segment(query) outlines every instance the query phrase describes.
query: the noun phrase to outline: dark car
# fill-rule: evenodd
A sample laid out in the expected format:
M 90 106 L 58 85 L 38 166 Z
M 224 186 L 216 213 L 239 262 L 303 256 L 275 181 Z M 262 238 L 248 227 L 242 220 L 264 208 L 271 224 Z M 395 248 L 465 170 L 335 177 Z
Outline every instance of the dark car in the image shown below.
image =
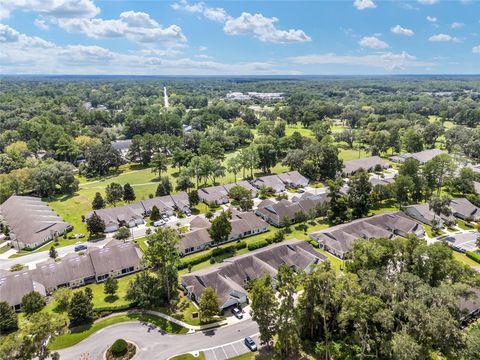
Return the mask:
M 255 342 L 249 337 L 245 337 L 244 341 L 246 346 L 253 352 L 257 350 L 257 346 Z
M 77 244 L 76 246 L 75 244 L 74 251 L 80 251 L 85 250 L 87 249 L 87 245 L 83 244 Z
M 231 311 L 234 316 L 239 319 L 242 319 L 243 318 L 243 314 L 241 310 L 237 307 L 233 307 Z

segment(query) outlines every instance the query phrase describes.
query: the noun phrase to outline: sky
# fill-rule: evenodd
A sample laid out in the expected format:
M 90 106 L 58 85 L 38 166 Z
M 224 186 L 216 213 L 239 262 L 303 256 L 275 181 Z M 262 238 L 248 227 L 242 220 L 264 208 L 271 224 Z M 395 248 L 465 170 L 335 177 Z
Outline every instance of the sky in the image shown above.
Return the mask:
M 68 0 L 0 0 L 0 74 L 80 74 L 165 75 L 357 75 L 396 74 L 480 74 L 480 0 L 391 0 L 289 1 L 285 0 L 253 1 L 200 1 L 180 0 L 176 1 Z

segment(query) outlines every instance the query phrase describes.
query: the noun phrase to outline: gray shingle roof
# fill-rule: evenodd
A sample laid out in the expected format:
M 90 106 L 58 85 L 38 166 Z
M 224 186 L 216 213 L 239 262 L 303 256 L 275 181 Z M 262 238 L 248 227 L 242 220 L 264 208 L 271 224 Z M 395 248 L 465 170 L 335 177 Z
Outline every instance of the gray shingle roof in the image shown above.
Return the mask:
M 6 301 L 9 305 L 14 306 L 21 304 L 22 299 L 24 295 L 30 292 L 35 291 L 39 293 L 44 297 L 46 294 L 44 286 L 33 280 L 31 272 L 27 270 L 23 270 L 6 275 L 0 276 L 0 301 Z
M 44 202 L 39 198 L 27 196 L 21 196 L 13 195 L 0 206 L 0 216 L 3 217 L 8 224 L 12 233 L 14 233 L 16 240 L 26 244 L 39 244 L 43 242 L 53 234 L 65 232 L 71 225 L 65 222 Z
M 480 209 L 474 205 L 468 200 L 464 198 L 451 199 L 450 206 L 454 215 L 460 214 L 462 218 L 467 218 L 471 217 L 475 221 L 480 219 Z
M 100 249 L 98 248 L 87 250 L 92 262 L 94 270 L 97 276 L 126 268 L 140 266 L 142 254 L 140 250 L 132 243 L 121 243 L 110 246 L 106 246 Z
M 343 173 L 348 175 L 356 172 L 362 169 L 366 171 L 372 170 L 378 165 L 382 167 L 382 168 L 386 168 L 390 167 L 390 163 L 383 159 L 378 156 L 373 156 L 369 157 L 347 161 L 344 164 Z

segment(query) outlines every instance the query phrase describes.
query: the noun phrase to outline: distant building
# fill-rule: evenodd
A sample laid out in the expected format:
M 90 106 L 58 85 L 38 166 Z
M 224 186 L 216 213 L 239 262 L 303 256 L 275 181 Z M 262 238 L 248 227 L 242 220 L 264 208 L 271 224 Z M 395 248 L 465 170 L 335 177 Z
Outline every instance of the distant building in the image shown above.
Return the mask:
M 33 279 L 31 272 L 26 270 L 15 272 L 6 272 L 0 275 L 0 301 L 5 301 L 16 311 L 20 311 L 23 296 L 33 291 L 38 292 L 41 296 L 46 296 L 45 287 Z
M 28 248 L 33 249 L 38 247 L 52 240 L 56 237 L 70 230 L 73 227 L 68 223 L 62 220 L 48 205 L 39 198 L 28 196 L 21 196 L 13 195 L 0 206 L 0 221 L 9 227 L 10 232 L 9 234 L 12 244 L 18 249 Z
M 455 219 L 452 215 L 446 216 L 443 214 L 437 215 L 429 208 L 429 204 L 418 204 L 416 205 L 410 205 L 403 208 L 404 213 L 416 220 L 427 225 L 432 226 L 434 225 L 434 220 L 438 222 L 438 227 L 443 228 L 445 223 L 455 223 Z
M 230 92 L 225 95 L 225 100 L 238 101 L 246 101 L 255 99 L 267 101 L 273 101 L 282 100 L 285 94 L 281 93 L 270 93 L 252 92 L 248 92 L 245 94 L 241 92 Z
M 132 142 L 132 140 L 131 139 L 127 139 L 125 140 L 119 140 L 113 141 L 111 142 L 111 146 L 118 151 L 119 151 L 123 159 L 126 159 L 128 155 L 129 147 L 131 146 Z
M 368 172 L 374 171 L 378 168 L 383 170 L 388 168 L 391 166 L 389 162 L 385 160 L 378 156 L 369 157 L 347 161 L 344 164 L 343 174 L 346 176 L 352 175 L 361 170 L 364 170 Z
M 458 306 L 461 312 L 460 325 L 461 328 L 465 328 L 469 324 L 480 318 L 480 288 L 471 288 L 469 296 L 461 296 L 458 300 Z
M 415 153 L 406 153 L 401 155 L 395 156 L 390 157 L 389 159 L 394 162 L 399 163 L 403 163 L 406 159 L 411 158 L 412 158 L 418 161 L 422 164 L 424 164 L 429 161 L 433 159 L 436 156 L 440 155 L 444 153 L 442 150 L 434 148 L 435 149 L 430 149 L 422 151 Z

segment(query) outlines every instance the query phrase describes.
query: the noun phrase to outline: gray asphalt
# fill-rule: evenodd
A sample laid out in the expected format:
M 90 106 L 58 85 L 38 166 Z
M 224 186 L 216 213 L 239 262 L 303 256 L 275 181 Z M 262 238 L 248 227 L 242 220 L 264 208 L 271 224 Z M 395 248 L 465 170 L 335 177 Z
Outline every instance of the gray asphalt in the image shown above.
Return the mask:
M 139 350 L 135 358 L 137 360 L 165 360 L 172 356 L 184 353 L 207 349 L 242 340 L 246 336 L 251 336 L 258 333 L 258 325 L 253 321 L 249 319 L 232 325 L 197 333 L 184 335 L 176 335 L 164 334 L 156 328 L 152 328 L 147 324 L 135 322 L 123 323 L 117 324 L 103 329 L 89 337 L 75 346 L 59 351 L 62 360 L 76 360 L 84 358 L 88 354 L 88 360 L 101 360 L 106 349 L 116 340 L 121 338 L 134 343 L 138 346 Z

